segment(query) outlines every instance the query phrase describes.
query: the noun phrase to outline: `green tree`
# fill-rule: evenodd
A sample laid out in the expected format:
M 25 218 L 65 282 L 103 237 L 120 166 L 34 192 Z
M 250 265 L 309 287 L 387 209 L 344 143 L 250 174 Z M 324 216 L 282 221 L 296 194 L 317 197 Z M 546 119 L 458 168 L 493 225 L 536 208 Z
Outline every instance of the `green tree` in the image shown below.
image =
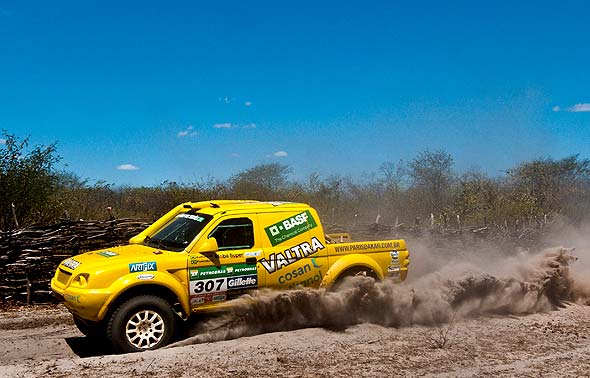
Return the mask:
M 261 164 L 245 170 L 231 177 L 229 181 L 233 194 L 239 198 L 250 199 L 271 199 L 280 192 L 286 189 L 288 182 L 288 176 L 292 170 L 288 165 L 283 165 L 279 163 L 270 163 L 268 164 Z
M 51 203 L 50 199 L 57 185 L 57 179 L 53 169 L 54 165 L 61 159 L 56 153 L 56 143 L 45 146 L 38 145 L 29 149 L 29 138 L 21 139 L 4 131 L 3 144 L 0 148 L 0 228 L 5 229 L 15 228 L 17 220 L 21 225 L 46 220 L 50 215 Z
M 507 171 L 513 186 L 513 197 L 515 201 L 525 205 L 526 216 L 531 215 L 535 216 L 561 212 L 566 206 L 587 193 L 590 180 L 590 159 L 579 159 L 578 155 L 573 155 L 559 160 L 554 160 L 550 158 L 538 159 L 523 163 L 514 168 Z
M 412 181 L 412 186 L 419 191 L 420 195 L 430 203 L 429 208 L 424 210 L 431 211 L 436 210 L 440 211 L 446 206 L 450 196 L 451 187 L 454 181 L 454 174 L 452 170 L 454 163 L 452 156 L 443 150 L 434 151 L 434 152 L 426 150 L 418 154 L 416 158 L 409 163 L 409 169 L 408 173 Z

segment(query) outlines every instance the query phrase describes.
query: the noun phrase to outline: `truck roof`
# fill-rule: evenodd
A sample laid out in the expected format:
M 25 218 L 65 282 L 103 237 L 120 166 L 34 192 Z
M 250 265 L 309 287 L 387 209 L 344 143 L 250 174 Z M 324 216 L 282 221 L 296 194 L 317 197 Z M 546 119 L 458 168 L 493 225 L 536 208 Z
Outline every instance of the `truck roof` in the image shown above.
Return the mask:
M 230 211 L 247 211 L 268 212 L 277 211 L 278 209 L 285 210 L 293 210 L 307 208 L 310 206 L 304 203 L 286 202 L 280 202 L 270 201 L 266 202 L 253 200 L 210 200 L 212 201 L 188 202 L 183 204 L 184 207 L 190 208 L 213 215 L 219 212 Z

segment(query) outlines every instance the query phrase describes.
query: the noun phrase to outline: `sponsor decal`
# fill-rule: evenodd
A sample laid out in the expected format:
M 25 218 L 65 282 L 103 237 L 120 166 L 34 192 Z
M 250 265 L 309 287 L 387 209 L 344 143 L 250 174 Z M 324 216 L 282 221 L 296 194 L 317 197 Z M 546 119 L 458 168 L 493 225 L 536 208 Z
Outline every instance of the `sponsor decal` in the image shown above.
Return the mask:
M 246 288 L 257 287 L 257 275 L 252 275 L 248 276 L 242 276 L 233 278 L 229 278 L 227 279 L 228 289 L 239 289 Z
M 399 246 L 399 242 L 359 242 L 357 243 L 353 243 L 337 244 L 334 246 L 335 252 L 350 252 L 366 250 L 378 250 L 398 248 Z
M 317 263 L 316 260 L 316 258 L 312 258 L 311 261 L 312 264 L 314 268 L 319 268 L 323 265 Z
M 264 258 L 260 259 L 259 261 L 269 274 L 271 274 L 283 268 L 292 264 L 301 259 L 309 256 L 317 252 L 317 251 L 325 248 L 316 237 L 312 237 L 311 244 L 309 242 L 305 242 L 275 254 L 275 253 L 269 255 L 268 259 Z
M 211 302 L 216 302 L 234 298 L 258 287 L 257 266 L 248 264 L 234 264 L 220 267 L 213 266 L 189 269 L 190 291 L 190 302 L 192 306 L 196 306 Z
M 72 258 L 69 258 L 62 262 L 62 265 L 72 270 L 75 270 L 81 263 Z
M 303 280 L 303 276 L 312 271 L 310 264 L 306 264 L 303 266 L 298 268 L 279 276 L 278 280 L 279 284 L 284 285 L 288 285 L 289 290 L 296 287 L 300 285 L 307 286 L 317 286 L 322 279 L 322 271 L 317 271 L 313 273 L 314 275 Z
M 206 219 L 205 218 L 197 215 L 187 214 L 181 214 L 176 217 L 178 218 L 184 218 L 194 220 L 198 222 L 202 222 Z
M 109 258 L 111 257 L 118 256 L 118 254 L 114 252 L 106 250 L 107 251 L 103 251 L 96 253 L 101 256 Z
M 151 261 L 153 262 L 143 262 L 133 263 L 129 264 L 129 269 L 130 273 L 149 271 L 157 271 L 157 266 L 155 261 Z
M 155 275 L 153 274 L 140 274 L 135 277 L 139 280 L 151 280 L 155 278 Z
M 308 209 L 306 211 L 283 220 L 265 228 L 265 231 L 272 245 L 275 246 L 318 226 Z
M 71 302 L 80 303 L 80 295 L 75 296 L 71 294 L 64 293 L 64 299 L 67 301 Z
M 244 253 L 244 257 L 259 257 L 261 255 L 261 251 L 260 250 L 258 251 L 248 251 Z

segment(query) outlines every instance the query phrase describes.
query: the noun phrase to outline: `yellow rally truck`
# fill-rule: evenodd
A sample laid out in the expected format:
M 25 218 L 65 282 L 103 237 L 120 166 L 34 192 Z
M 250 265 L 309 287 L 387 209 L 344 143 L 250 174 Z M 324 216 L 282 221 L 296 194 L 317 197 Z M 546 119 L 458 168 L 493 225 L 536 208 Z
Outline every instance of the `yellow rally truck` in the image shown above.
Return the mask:
M 220 200 L 180 204 L 131 240 L 129 245 L 84 253 L 65 260 L 58 267 L 51 283 L 54 295 L 64 302 L 79 329 L 88 336 L 104 336 L 117 352 L 132 352 L 159 348 L 171 342 L 181 322 L 193 314 L 231 307 L 231 300 L 258 288 L 291 289 L 299 286 L 331 288 L 344 277 L 361 273 L 380 279 L 390 277 L 398 281 L 405 280 L 409 263 L 409 254 L 404 240 L 387 240 L 343 243 L 344 235 L 325 235 L 316 210 L 307 205 L 295 203 Z

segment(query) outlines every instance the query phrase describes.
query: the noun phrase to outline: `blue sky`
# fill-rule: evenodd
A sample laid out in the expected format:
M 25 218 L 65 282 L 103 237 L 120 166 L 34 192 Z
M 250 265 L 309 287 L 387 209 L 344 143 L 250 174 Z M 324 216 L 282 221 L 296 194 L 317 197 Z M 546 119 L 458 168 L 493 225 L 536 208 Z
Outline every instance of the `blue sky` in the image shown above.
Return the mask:
M 211 176 L 222 179 L 257 164 L 277 161 L 294 167 L 294 178 L 303 179 L 310 173 L 361 175 L 375 171 L 383 161 L 411 160 L 419 150 L 443 148 L 454 156 L 458 170 L 477 166 L 494 176 L 523 160 L 550 156 L 556 159 L 577 153 L 583 158 L 590 158 L 590 27 L 588 2 L 368 1 L 212 1 L 206 2 L 14 1 L 0 0 L 0 128 L 20 136 L 30 135 L 33 143 L 48 144 L 56 141 L 66 167 L 82 177 L 122 185 L 154 185 L 166 180 L 187 182 Z

